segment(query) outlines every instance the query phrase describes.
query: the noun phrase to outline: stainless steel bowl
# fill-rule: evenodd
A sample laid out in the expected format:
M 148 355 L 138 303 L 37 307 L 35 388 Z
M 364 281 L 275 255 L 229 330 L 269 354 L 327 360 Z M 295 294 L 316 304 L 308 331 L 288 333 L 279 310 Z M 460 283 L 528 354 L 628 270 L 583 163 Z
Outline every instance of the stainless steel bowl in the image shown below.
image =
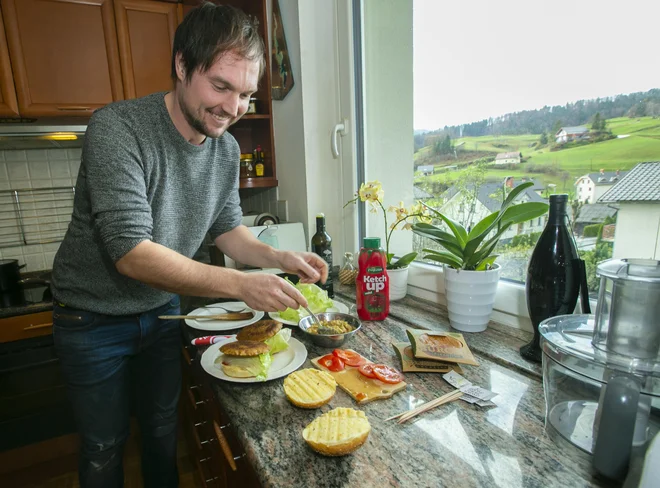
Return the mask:
M 310 316 L 303 317 L 299 322 L 298 326 L 305 336 L 313 343 L 322 347 L 335 348 L 340 346 L 360 330 L 361 326 L 361 322 L 358 318 L 347 314 L 334 312 L 318 313 L 316 315 L 320 321 L 343 320 L 355 329 L 351 331 L 343 334 L 335 334 L 331 335 L 321 334 L 314 334 L 307 331 L 315 323 L 314 319 Z

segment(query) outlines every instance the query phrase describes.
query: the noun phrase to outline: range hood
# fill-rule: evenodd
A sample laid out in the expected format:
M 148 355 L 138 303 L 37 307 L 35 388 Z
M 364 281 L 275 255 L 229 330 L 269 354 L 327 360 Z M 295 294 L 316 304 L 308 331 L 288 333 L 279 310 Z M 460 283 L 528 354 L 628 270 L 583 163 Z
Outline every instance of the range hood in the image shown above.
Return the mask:
M 84 140 L 84 136 L 87 126 L 83 125 L 55 124 L 2 123 L 0 126 L 0 150 L 21 149 L 77 148 L 82 147 Z

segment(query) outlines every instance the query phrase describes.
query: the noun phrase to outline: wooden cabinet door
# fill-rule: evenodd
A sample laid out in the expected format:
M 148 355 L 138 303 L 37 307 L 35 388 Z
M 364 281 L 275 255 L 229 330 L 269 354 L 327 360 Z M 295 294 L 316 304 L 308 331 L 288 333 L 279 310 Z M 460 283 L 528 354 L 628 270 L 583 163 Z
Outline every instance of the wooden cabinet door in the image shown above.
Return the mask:
M 167 91 L 172 89 L 171 68 L 171 57 L 175 31 L 182 17 L 182 5 L 146 0 L 115 0 L 115 7 L 120 57 L 126 98 L 140 97 L 159 91 Z
M 0 117 L 18 117 L 18 108 L 13 79 L 12 75 L 11 66 L 1 12 L 0 10 Z
M 111 0 L 1 0 L 2 10 L 18 99 L 19 112 L 23 117 L 90 115 L 94 109 L 123 98 L 114 15 Z

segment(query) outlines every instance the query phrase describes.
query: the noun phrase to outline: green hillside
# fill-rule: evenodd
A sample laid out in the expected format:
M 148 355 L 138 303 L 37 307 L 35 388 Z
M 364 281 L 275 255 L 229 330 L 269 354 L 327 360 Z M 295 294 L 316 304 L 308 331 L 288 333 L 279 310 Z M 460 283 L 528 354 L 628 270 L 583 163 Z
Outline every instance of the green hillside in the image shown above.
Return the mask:
M 496 153 L 518 151 L 522 153 L 524 162 L 512 169 L 505 169 L 492 164 L 487 167 L 486 178 L 492 180 L 500 180 L 507 176 L 534 178 L 544 184 L 555 184 L 557 192 L 569 192 L 573 190 L 573 184 L 576 178 L 582 175 L 602 169 L 609 171 L 630 169 L 640 162 L 656 160 L 660 160 L 660 119 L 651 117 L 632 118 L 622 117 L 607 120 L 607 127 L 618 138 L 576 147 L 551 151 L 551 145 L 536 148 L 540 135 L 491 136 L 461 138 L 454 141 L 456 145 L 463 143 L 457 152 L 458 160 L 450 158 L 443 161 L 433 154 L 431 146 L 424 147 L 415 154 L 415 164 L 434 164 L 437 168 L 435 174 L 427 177 L 415 176 L 415 182 L 436 181 L 450 184 L 460 178 L 466 165 L 477 159 L 485 157 L 493 158 Z M 459 165 L 459 170 L 441 172 L 443 166 Z

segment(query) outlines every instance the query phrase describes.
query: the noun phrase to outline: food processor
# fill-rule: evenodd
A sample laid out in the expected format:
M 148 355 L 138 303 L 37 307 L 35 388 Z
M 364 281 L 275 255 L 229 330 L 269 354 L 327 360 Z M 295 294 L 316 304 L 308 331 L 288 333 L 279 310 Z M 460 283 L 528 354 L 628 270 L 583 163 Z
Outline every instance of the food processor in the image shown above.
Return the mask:
M 563 315 L 544 320 L 539 327 L 543 357 L 543 378 L 546 409 L 546 430 L 556 442 L 566 441 L 591 457 L 595 473 L 621 482 L 626 476 L 632 456 L 642 452 L 660 428 L 660 262 L 654 260 L 612 259 L 597 265 L 597 276 L 601 277 L 596 315 Z

